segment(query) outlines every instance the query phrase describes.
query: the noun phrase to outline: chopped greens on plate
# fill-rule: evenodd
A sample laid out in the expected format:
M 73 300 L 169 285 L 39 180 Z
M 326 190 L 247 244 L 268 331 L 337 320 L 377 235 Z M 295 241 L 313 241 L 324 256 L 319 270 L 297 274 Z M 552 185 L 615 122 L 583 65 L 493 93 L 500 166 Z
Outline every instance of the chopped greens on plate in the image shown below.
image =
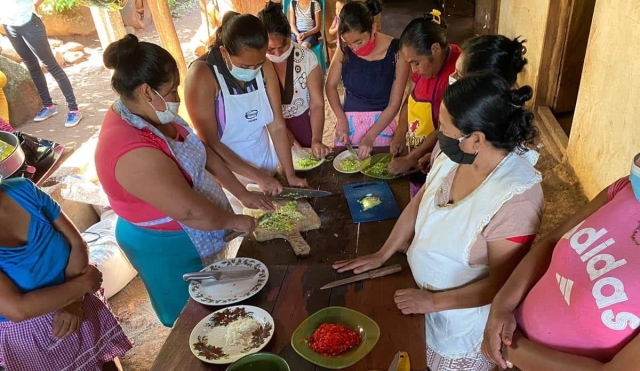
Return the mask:
M 295 160 L 295 164 L 297 168 L 303 169 L 310 168 L 316 165 L 320 162 L 323 161 L 313 156 L 308 156 L 310 157 L 307 157 Z
M 388 161 L 381 161 L 366 169 L 366 173 L 371 175 L 374 176 L 378 176 L 385 177 L 391 175 L 388 171 L 388 167 L 389 163 Z
M 349 171 L 349 172 L 358 170 L 361 165 L 361 161 L 357 160 L 352 157 L 348 157 L 340 162 L 340 167 L 345 171 Z

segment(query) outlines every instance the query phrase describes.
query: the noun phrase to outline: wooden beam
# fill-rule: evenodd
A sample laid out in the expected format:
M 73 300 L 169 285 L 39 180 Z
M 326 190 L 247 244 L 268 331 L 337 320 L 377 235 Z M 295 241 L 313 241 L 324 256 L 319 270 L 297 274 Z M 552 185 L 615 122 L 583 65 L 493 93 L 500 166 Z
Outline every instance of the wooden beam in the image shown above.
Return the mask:
M 91 6 L 90 10 L 99 38 L 103 50 L 106 50 L 107 46 L 112 43 L 123 38 L 126 34 L 123 21 L 119 11 L 109 11 L 106 9 Z
M 181 97 L 184 97 L 184 85 L 187 73 L 186 63 L 179 39 L 175 28 L 167 0 L 147 0 L 149 5 L 154 23 L 161 40 L 162 46 L 173 56 L 177 63 L 180 76 L 180 84 L 178 92 Z M 191 125 L 191 122 L 183 100 L 179 110 L 180 116 Z
M 538 82 L 535 91 L 535 102 L 536 106 L 552 106 L 557 89 L 556 90 L 564 51 L 573 2 L 574 0 L 555 0 L 550 2 L 547 21 L 539 72 Z
M 559 162 L 565 162 L 567 157 L 568 138 L 548 106 L 541 106 L 536 110 L 535 121 L 537 127 L 541 138 L 545 146 L 556 160 Z
M 148 0 L 150 8 L 156 29 L 160 37 L 162 45 L 166 50 L 170 52 L 177 62 L 180 75 L 181 86 L 183 86 L 187 71 L 186 64 L 179 39 L 175 28 L 167 0 Z

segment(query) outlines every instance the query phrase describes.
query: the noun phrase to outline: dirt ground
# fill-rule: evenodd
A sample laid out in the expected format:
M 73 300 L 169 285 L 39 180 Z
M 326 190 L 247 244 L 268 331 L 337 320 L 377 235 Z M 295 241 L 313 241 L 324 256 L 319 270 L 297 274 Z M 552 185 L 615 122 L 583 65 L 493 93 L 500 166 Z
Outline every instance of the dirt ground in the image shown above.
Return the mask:
M 99 129 L 105 113 L 116 96 L 109 87 L 110 72 L 102 66 L 102 51 L 96 36 L 87 38 L 66 38 L 84 44 L 91 52 L 90 58 L 81 64 L 65 68 L 74 86 L 85 118 L 77 128 L 67 129 L 63 127 L 65 115 L 62 114 L 41 123 L 29 123 L 21 126 L 20 130 L 49 139 L 55 140 L 72 148 L 79 146 Z M 148 370 L 170 331 L 159 323 L 150 305 L 146 291 L 140 279 L 136 277 L 126 288 L 110 300 L 114 312 L 118 316 L 125 331 L 134 344 L 134 348 L 121 360 L 126 371 L 144 371 Z M 544 180 L 542 184 L 545 196 L 545 211 L 542 229 L 542 233 L 548 232 L 587 201 L 574 174 L 569 166 L 557 162 L 541 147 L 541 157 L 537 167 L 543 175 Z M 194 59 L 193 48 L 189 42 L 200 23 L 198 11 L 192 2 L 182 7 L 182 16 L 174 20 L 188 63 Z M 335 119 L 327 103 L 327 115 L 325 131 L 325 139 L 328 144 L 332 142 Z M 159 43 L 154 27 L 137 34 L 143 40 Z M 60 103 L 64 102 L 63 96 L 50 76 L 47 75 L 54 100 Z

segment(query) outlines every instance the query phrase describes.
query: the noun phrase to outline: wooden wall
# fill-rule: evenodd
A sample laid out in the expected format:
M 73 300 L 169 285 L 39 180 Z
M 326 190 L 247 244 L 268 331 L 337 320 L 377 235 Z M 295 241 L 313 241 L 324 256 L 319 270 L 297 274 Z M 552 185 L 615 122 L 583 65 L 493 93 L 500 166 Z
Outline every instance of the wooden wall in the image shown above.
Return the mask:
M 568 149 L 569 160 L 581 182 L 588 198 L 592 198 L 600 191 L 617 179 L 629 174 L 632 158 L 636 154 L 640 152 L 640 62 L 640 48 L 632 46 L 640 37 L 640 2 L 636 0 L 597 0 L 587 49 L 580 88 Z
M 530 85 L 535 89 L 537 85 L 538 77 L 541 61 L 549 6 L 550 0 L 501 0 L 498 20 L 498 33 L 511 37 L 521 36 L 528 41 L 526 43 L 528 64 L 524 72 L 520 74 L 518 81 L 519 86 Z

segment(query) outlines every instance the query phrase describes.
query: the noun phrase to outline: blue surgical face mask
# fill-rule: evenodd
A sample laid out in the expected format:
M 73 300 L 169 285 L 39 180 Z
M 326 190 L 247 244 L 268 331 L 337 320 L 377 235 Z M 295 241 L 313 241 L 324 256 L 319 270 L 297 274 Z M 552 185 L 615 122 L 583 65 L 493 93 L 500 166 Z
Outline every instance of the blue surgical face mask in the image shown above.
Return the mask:
M 238 80 L 245 82 L 249 82 L 255 79 L 257 75 L 261 70 L 262 66 L 255 69 L 250 69 L 242 68 L 235 66 L 231 60 L 229 55 L 227 54 L 231 67 L 230 72 L 233 77 Z
M 640 201 L 640 167 L 638 163 L 640 159 L 640 153 L 634 157 L 632 164 L 629 178 L 632 186 L 632 188 L 637 200 Z

